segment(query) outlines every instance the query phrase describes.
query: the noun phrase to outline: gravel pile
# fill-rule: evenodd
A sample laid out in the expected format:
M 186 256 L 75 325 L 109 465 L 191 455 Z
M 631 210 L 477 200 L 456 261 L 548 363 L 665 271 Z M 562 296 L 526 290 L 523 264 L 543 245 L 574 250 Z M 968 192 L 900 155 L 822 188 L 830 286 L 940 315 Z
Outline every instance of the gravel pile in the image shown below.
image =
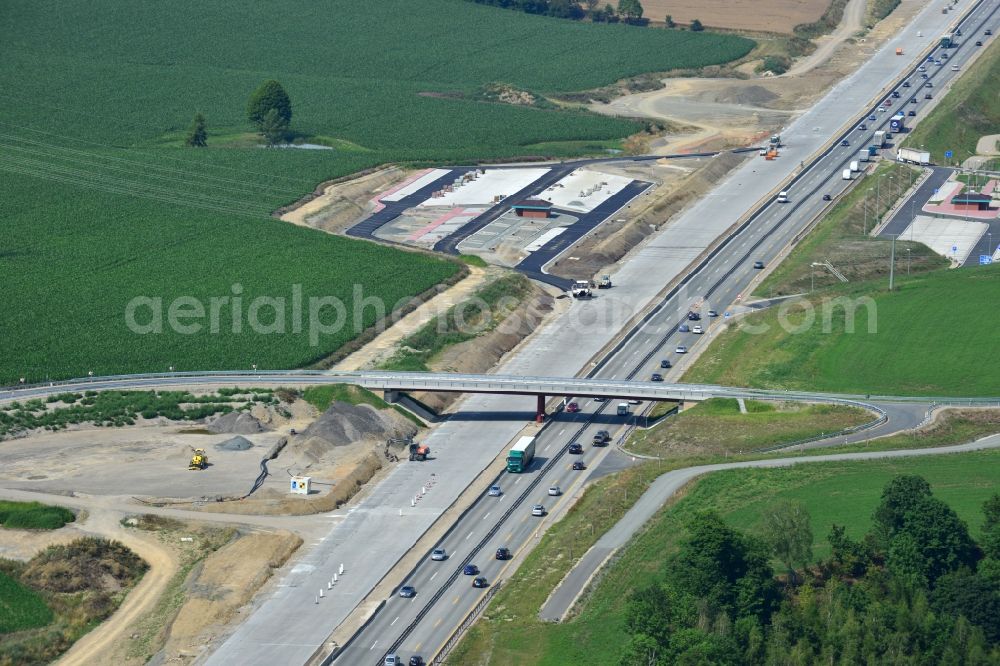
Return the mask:
M 207 424 L 207 429 L 213 433 L 254 434 L 264 432 L 268 430 L 258 419 L 247 412 L 229 412 L 214 420 Z
M 216 444 L 215 447 L 217 450 L 232 451 L 243 451 L 248 450 L 254 447 L 253 443 L 247 439 L 241 436 L 237 436 Z

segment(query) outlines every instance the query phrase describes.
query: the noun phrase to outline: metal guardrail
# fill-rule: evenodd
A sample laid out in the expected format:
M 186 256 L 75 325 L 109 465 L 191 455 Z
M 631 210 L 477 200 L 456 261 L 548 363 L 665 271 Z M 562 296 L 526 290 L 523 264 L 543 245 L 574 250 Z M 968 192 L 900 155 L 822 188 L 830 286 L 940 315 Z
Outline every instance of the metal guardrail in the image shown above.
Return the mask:
M 849 427 L 833 433 L 823 433 L 791 442 L 769 447 L 765 447 L 751 450 L 751 453 L 766 453 L 793 448 L 805 444 L 826 439 L 845 436 L 858 432 L 880 426 L 888 421 L 888 415 L 884 410 L 873 405 L 867 405 L 857 404 L 856 406 L 868 409 L 874 409 L 879 415 L 876 419 L 867 423 Z
M 438 654 L 433 657 L 428 664 L 437 665 L 447 663 L 447 658 L 450 653 L 462 638 L 467 630 L 477 621 L 479 617 L 492 600 L 493 596 L 498 593 L 504 581 L 497 581 L 469 613 L 448 640 Z

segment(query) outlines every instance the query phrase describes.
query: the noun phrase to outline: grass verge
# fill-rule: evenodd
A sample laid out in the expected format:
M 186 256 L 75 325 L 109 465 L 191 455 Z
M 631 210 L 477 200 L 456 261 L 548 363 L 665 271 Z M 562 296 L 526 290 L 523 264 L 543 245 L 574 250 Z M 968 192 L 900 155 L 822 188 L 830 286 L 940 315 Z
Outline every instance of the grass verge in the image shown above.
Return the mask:
M 629 440 L 628 449 L 640 454 L 661 456 L 668 455 L 724 454 L 749 452 L 754 449 L 791 443 L 825 433 L 832 433 L 871 421 L 874 417 L 863 409 L 838 405 L 760 402 L 749 400 L 745 402 L 748 413 L 742 414 L 736 399 L 712 399 L 703 402 L 647 430 L 638 432 Z
M 0 525 L 6 528 L 19 529 L 52 530 L 61 528 L 66 524 L 75 520 L 75 513 L 63 507 L 45 505 L 38 502 L 27 502 L 5 501 L 0 500 Z

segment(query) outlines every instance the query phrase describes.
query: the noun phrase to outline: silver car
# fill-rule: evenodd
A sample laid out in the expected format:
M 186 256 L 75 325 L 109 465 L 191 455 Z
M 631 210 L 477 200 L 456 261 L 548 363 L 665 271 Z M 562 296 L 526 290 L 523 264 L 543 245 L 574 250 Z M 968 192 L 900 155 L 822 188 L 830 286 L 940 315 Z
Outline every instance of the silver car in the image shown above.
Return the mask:
M 548 492 L 548 496 L 561 496 L 561 488 L 557 485 L 549 487 Z
M 432 550 L 431 559 L 434 561 L 442 561 L 447 560 L 448 556 L 444 548 L 435 548 Z
M 532 516 L 540 517 L 545 515 L 546 511 L 544 506 L 540 504 L 536 504 L 532 506 L 531 513 Z

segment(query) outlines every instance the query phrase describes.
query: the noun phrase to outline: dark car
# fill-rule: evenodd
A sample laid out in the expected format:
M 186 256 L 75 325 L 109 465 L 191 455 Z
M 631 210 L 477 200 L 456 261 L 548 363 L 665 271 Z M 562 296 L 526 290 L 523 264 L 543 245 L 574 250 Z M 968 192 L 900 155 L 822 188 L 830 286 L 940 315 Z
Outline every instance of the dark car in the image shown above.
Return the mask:
M 691 312 L 688 312 L 687 317 L 689 321 L 698 321 L 701 319 L 701 315 L 698 313 L 693 311 L 689 311 Z
M 663 382 L 664 380 L 662 374 L 658 373 L 652 373 L 650 381 L 655 382 Z
M 608 399 L 604 397 L 595 397 L 593 398 L 594 402 L 602 403 L 606 401 Z
M 570 444 L 567 450 L 569 454 L 573 454 L 577 455 L 583 453 L 583 448 L 581 444 L 575 442 Z
M 866 131 L 867 129 L 867 125 L 864 123 L 863 123 L 859 125 L 857 129 L 859 131 Z
M 831 201 L 831 199 L 832 199 L 830 194 L 824 194 L 822 198 L 823 201 Z
M 611 440 L 611 436 L 609 430 L 599 430 L 594 434 L 593 439 L 593 444 L 596 446 L 603 446 Z
M 507 560 L 511 559 L 512 555 L 510 550 L 506 547 L 501 547 L 496 550 L 495 559 L 500 560 Z
M 913 97 L 915 98 L 911 98 L 910 101 L 911 104 L 917 104 L 917 98 Z
M 868 118 L 869 121 L 876 121 L 877 119 L 876 115 L 875 114 L 871 114 Z
M 891 93 L 891 97 L 894 98 L 898 98 L 900 97 L 900 93 L 898 91 L 894 91 Z
M 473 579 L 472 586 L 475 588 L 484 588 L 488 587 L 488 582 L 486 578 L 481 576 L 477 576 L 477 577 Z
M 978 41 L 978 39 L 975 43 L 976 46 L 981 46 L 983 45 L 982 41 Z
M 847 139 L 843 139 L 840 145 L 844 147 L 846 147 L 850 145 L 849 141 Z
M 931 93 L 926 93 L 924 99 L 926 100 L 930 100 L 933 98 Z
M 662 359 L 660 362 L 660 367 L 664 369 L 671 368 L 672 366 L 672 362 L 668 359 Z
M 911 87 L 911 85 L 909 81 L 905 81 L 904 83 L 903 81 L 902 87 L 907 88 Z
M 987 29 L 984 31 L 984 35 L 989 36 L 990 36 L 993 34 L 991 29 Z
M 414 587 L 409 585 L 403 585 L 399 590 L 399 596 L 405 598 L 412 598 L 416 596 L 416 591 Z
M 718 312 L 714 309 L 709 309 L 708 312 L 708 316 L 711 317 L 716 317 L 718 316 Z
M 690 328 L 688 324 L 681 324 L 678 329 L 679 332 L 683 333 L 690 332 Z
M 576 471 L 586 470 L 586 465 L 581 461 L 577 461 L 572 464 L 572 469 Z
M 755 261 L 753 267 L 755 269 L 763 269 L 764 267 L 764 262 L 762 261 Z
M 929 81 L 927 81 L 924 87 L 929 88 L 933 88 L 933 83 Z
M 463 569 L 463 575 L 469 575 L 474 576 L 479 574 L 479 570 L 477 566 L 471 563 L 465 565 Z
M 567 404 L 566 407 L 566 411 L 569 413 L 576 413 L 580 411 L 580 408 L 578 403 L 574 401 Z
M 422 657 L 418 655 L 412 655 L 409 661 L 409 666 L 424 666 L 425 663 Z
M 910 117 L 914 117 L 917 115 L 915 110 L 911 110 L 908 112 L 908 116 Z

